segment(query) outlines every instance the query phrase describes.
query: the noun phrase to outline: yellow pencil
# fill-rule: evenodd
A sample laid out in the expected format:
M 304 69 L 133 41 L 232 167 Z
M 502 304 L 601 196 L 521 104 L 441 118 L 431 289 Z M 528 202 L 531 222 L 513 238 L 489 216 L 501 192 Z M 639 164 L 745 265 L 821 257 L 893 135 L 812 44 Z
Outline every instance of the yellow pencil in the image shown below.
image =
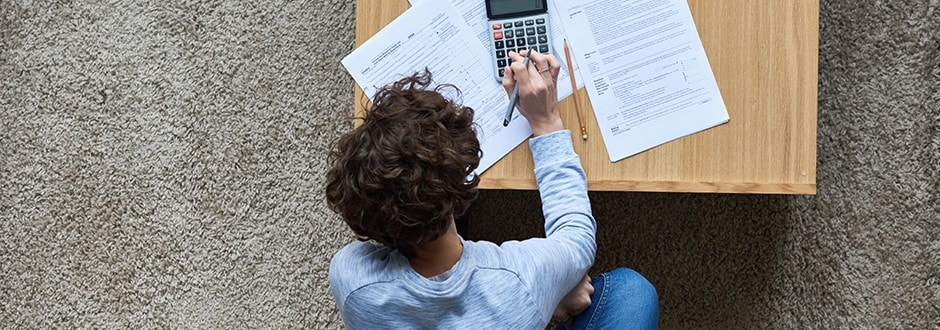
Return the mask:
M 587 140 L 588 138 L 584 121 L 584 116 L 582 108 L 579 99 L 578 93 L 578 89 L 575 76 L 569 49 L 566 38 L 564 41 L 564 48 L 566 60 L 566 63 L 568 67 L 569 75 L 575 104 L 582 136 L 582 140 Z

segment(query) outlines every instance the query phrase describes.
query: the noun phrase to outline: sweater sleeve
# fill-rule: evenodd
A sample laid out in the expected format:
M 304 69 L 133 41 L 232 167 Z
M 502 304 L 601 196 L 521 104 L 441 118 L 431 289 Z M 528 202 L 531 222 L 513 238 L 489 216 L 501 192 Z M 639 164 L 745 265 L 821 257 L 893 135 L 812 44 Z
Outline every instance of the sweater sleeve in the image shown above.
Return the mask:
M 505 242 L 502 247 L 513 254 L 513 262 L 517 262 L 523 279 L 528 285 L 533 294 L 542 298 L 540 308 L 543 316 L 547 322 L 558 303 L 573 286 L 578 283 L 593 263 L 596 250 L 595 236 L 596 224 L 592 214 L 587 191 L 586 177 L 577 154 L 574 152 L 569 131 L 559 131 L 533 138 L 529 142 L 535 164 L 535 174 L 541 198 L 546 238 L 538 238 L 517 242 Z

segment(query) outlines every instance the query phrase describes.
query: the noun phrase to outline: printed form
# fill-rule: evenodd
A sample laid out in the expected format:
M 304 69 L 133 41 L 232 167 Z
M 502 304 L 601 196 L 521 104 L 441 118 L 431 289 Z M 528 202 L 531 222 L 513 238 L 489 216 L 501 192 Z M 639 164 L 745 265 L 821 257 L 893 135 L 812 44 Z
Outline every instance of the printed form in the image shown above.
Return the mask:
M 484 0 L 446 0 L 452 3 L 459 14 L 469 27 L 472 33 L 476 33 L 476 37 L 485 48 L 490 55 L 493 52 L 489 34 L 490 32 Z M 552 42 L 552 47 L 561 66 L 559 74 L 557 87 L 558 99 L 560 101 L 571 95 L 573 91 L 569 81 L 570 70 L 564 60 L 564 42 L 566 34 L 560 21 L 560 17 L 553 5 L 548 7 L 549 25 L 551 26 Z M 577 62 L 573 63 L 577 83 L 579 88 L 584 86 L 584 81 L 577 74 L 579 70 Z M 413 5 L 417 2 L 427 1 L 425 0 L 408 0 Z M 427 0 L 428 1 L 442 1 L 440 0 Z M 493 79 L 497 79 L 494 75 Z
M 370 99 L 374 96 L 378 89 L 416 72 L 423 72 L 426 67 L 430 70 L 435 84 L 451 84 L 460 89 L 461 95 L 450 94 L 446 96 L 474 109 L 474 121 L 478 126 L 477 132 L 483 154 L 477 173 L 483 172 L 533 134 L 526 120 L 516 110 L 509 126 L 504 128 L 502 124 L 509 101 L 504 88 L 494 79 L 487 51 L 472 33 L 449 1 L 421 1 L 397 18 L 341 61 L 343 65 Z
M 675 139 L 728 122 L 729 117 L 697 31 L 686 0 L 558 0 L 553 2 L 569 35 L 582 36 L 569 41 L 572 52 L 577 58 L 610 159 L 614 162 Z

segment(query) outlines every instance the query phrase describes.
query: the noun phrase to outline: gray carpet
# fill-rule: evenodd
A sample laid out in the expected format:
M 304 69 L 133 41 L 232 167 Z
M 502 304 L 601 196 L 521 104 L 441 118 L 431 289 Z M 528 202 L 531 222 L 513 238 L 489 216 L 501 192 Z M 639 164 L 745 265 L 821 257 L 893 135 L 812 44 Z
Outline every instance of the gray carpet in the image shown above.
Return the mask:
M 177 1 L 0 1 L 0 328 L 336 328 L 341 325 L 326 281 L 329 257 L 353 237 L 323 203 L 322 189 L 325 155 L 331 142 L 348 129 L 353 83 L 337 62 L 353 48 L 354 4 L 351 0 L 300 2 Z M 936 0 L 876 1 L 838 0 L 821 3 L 818 165 L 818 196 L 764 196 L 693 194 L 603 193 L 591 194 L 599 226 L 599 252 L 593 273 L 624 265 L 641 271 L 659 288 L 663 328 L 940 328 L 940 212 L 938 187 L 940 163 L 940 36 L 940 3 Z M 499 241 L 537 235 L 540 227 L 536 192 L 487 191 L 473 207 L 469 237 Z

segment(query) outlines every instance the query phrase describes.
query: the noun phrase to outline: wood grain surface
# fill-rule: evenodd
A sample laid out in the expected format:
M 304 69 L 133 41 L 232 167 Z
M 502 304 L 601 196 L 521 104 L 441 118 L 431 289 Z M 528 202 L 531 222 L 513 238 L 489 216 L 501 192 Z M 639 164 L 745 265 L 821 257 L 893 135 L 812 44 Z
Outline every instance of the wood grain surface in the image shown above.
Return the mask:
M 689 5 L 731 119 L 729 123 L 667 143 L 617 162 L 610 161 L 585 89 L 579 90 L 589 137 L 587 141 L 581 141 L 573 98 L 564 99 L 559 105 L 565 125 L 571 130 L 575 150 L 581 157 L 590 190 L 611 191 L 702 192 L 796 194 L 816 194 L 816 150 L 819 0 L 690 0 Z M 536 189 L 531 156 L 527 143 L 523 143 L 482 175 L 480 187 L 487 189 Z M 356 44 L 360 45 L 409 7 L 407 0 L 356 0 Z M 360 115 L 369 104 L 359 87 L 355 87 L 355 112 Z

